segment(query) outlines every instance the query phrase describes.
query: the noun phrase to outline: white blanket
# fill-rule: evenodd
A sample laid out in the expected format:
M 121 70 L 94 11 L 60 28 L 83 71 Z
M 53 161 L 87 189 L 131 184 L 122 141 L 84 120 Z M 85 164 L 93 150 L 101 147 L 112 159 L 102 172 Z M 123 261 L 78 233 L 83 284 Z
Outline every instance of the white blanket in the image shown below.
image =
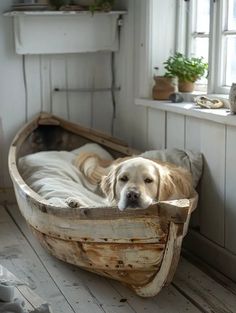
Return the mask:
M 98 144 L 90 143 L 70 152 L 64 151 L 52 151 L 40 152 L 22 157 L 19 161 L 19 170 L 23 178 L 30 188 L 31 188 L 45 199 L 48 200 L 48 203 L 59 207 L 67 207 L 66 199 L 70 197 L 81 200 L 79 201 L 86 206 L 93 207 L 107 206 L 106 199 L 101 196 L 97 193 L 98 187 L 90 184 L 83 176 L 80 172 L 72 163 L 73 159 L 82 152 L 92 152 L 97 154 L 102 158 L 112 160 L 112 156 Z M 144 157 L 170 162 L 186 168 L 192 172 L 194 184 L 195 188 L 201 175 L 202 167 L 202 157 L 200 153 L 194 153 L 190 151 L 184 151 L 176 149 L 169 150 L 149 151 L 140 155 Z

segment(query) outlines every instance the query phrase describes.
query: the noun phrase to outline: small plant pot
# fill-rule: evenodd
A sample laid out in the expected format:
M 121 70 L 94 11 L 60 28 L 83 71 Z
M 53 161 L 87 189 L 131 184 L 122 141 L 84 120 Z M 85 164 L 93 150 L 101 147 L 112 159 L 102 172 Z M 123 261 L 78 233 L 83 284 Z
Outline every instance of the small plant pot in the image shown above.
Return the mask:
M 179 81 L 178 88 L 179 86 L 179 91 L 182 92 L 193 92 L 193 91 L 195 87 L 195 83 L 193 82 L 183 81 Z
M 168 100 L 170 95 L 176 91 L 176 86 L 177 84 L 176 77 L 170 77 L 158 76 L 154 76 L 155 84 L 153 87 L 152 92 L 152 96 L 154 100 Z

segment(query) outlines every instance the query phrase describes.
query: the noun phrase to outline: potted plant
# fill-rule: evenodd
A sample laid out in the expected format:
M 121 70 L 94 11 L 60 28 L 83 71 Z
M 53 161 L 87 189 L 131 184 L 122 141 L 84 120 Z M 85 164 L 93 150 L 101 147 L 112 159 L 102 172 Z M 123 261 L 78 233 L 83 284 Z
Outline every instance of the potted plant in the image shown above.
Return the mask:
M 178 52 L 174 56 L 170 56 L 164 64 L 166 72 L 165 75 L 167 77 L 172 77 L 177 76 L 179 81 L 179 91 L 184 92 L 192 92 L 194 89 L 194 85 L 196 81 L 202 77 L 207 74 L 208 64 L 204 61 L 203 57 L 197 58 L 199 57 L 193 57 L 189 58 Z
M 83 1 L 81 0 L 77 5 L 77 2 L 73 0 L 49 0 L 50 5 L 57 10 L 64 10 L 68 11 L 73 10 L 77 11 L 88 10 L 92 12 L 93 13 L 97 11 L 100 11 L 107 12 L 111 11 L 115 0 L 89 0 Z

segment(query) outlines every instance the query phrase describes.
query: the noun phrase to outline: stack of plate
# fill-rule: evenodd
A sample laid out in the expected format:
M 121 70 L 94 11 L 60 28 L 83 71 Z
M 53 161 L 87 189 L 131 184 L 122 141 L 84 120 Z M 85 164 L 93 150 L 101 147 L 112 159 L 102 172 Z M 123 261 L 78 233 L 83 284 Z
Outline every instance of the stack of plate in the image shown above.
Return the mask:
M 15 10 L 19 10 L 23 11 L 30 10 L 44 10 L 48 9 L 48 1 L 46 0 L 24 0 L 26 1 L 21 1 L 12 5 L 12 9 Z

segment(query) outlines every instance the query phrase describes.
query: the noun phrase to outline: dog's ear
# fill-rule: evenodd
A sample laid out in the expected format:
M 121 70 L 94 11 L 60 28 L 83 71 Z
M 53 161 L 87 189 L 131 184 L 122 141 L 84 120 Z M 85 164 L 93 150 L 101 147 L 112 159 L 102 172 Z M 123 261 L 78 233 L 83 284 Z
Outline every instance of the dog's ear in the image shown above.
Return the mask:
M 119 165 L 113 165 L 110 170 L 108 174 L 108 175 L 102 177 L 101 184 L 101 188 L 103 192 L 106 196 L 108 200 L 111 204 L 115 204 L 116 193 L 115 188 L 116 190 L 116 179 L 119 168 Z
M 191 196 L 193 192 L 193 188 L 192 177 L 189 171 L 188 171 L 183 168 L 175 166 L 163 165 L 165 166 L 158 166 L 159 176 L 158 200 L 163 201 L 163 200 L 174 199 L 187 198 L 191 197 Z

